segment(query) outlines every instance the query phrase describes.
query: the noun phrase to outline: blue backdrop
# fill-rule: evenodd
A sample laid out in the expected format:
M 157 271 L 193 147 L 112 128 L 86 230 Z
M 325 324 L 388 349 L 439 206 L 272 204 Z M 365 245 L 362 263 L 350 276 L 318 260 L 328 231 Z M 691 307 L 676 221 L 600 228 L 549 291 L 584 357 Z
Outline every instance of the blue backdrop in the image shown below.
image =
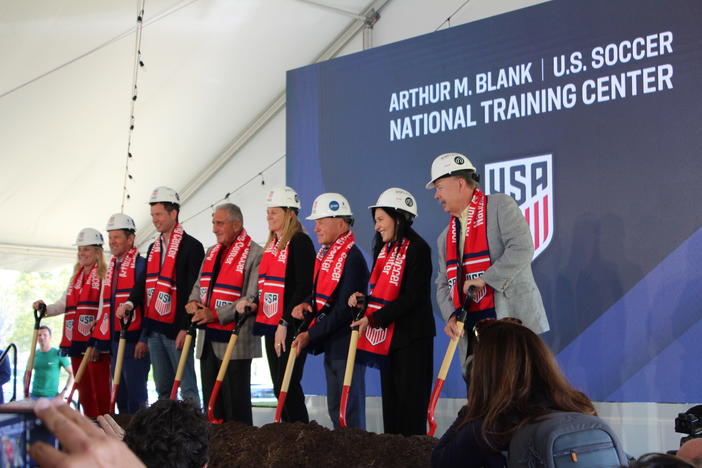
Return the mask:
M 695 339 L 701 334 L 702 290 L 702 209 L 700 205 L 702 165 L 702 1 L 688 0 L 669 2 L 636 0 L 579 2 L 562 0 L 536 6 L 287 72 L 287 183 L 300 192 L 305 217 L 315 196 L 324 191 L 340 192 L 348 198 L 358 221 L 354 228 L 359 245 L 368 258 L 373 231 L 368 208 L 385 188 L 399 186 L 411 191 L 418 200 L 417 230 L 432 246 L 449 219 L 424 188 L 434 156 L 451 150 L 466 154 L 482 174 L 486 192 L 505 192 L 515 197 L 528 217 L 540 251 L 532 266 L 544 300 L 552 330 L 544 335 L 571 381 L 597 401 L 702 402 L 702 373 L 695 364 Z M 325 394 L 321 359 L 309 359 L 303 383 L 306 393 Z M 465 397 L 456 361 L 442 396 Z M 447 345 L 441 318 L 437 318 L 436 371 Z M 368 370 L 368 395 L 379 395 L 377 371 Z

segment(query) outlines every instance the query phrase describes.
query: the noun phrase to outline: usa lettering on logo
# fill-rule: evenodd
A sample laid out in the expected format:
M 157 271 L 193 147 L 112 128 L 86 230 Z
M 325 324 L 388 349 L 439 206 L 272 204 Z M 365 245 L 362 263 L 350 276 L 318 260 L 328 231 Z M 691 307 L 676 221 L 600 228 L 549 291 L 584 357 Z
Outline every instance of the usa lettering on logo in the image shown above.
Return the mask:
M 502 193 L 509 195 L 515 199 L 526 219 L 531 231 L 535 249 L 534 258 L 540 255 L 551 243 L 554 231 L 553 188 L 552 153 L 537 156 L 485 164 L 485 194 Z
M 366 330 L 366 338 L 371 345 L 376 346 L 381 343 L 384 342 L 387 336 L 387 329 L 383 328 L 376 328 L 368 327 Z
M 264 314 L 268 319 L 275 315 L 277 311 L 278 301 L 278 293 L 273 293 L 267 292 L 264 294 L 263 309 Z
M 232 301 L 228 301 L 220 299 L 217 299 L 215 302 L 215 308 L 219 309 L 220 308 L 224 307 L 233 303 Z
M 154 289 L 152 286 L 151 288 L 147 288 L 147 297 L 149 301 L 151 299 L 153 295 Z
M 87 336 L 91 331 L 91 326 L 95 317 L 88 315 L 80 315 L 78 321 L 78 330 L 81 335 Z

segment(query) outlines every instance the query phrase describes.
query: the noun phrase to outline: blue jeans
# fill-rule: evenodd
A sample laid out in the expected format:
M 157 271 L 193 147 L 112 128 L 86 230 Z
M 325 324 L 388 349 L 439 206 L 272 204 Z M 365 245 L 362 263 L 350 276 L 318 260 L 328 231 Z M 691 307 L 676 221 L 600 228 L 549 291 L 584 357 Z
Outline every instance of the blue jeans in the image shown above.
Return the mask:
M 176 349 L 175 345 L 175 341 L 158 332 L 152 332 L 148 338 L 148 343 L 149 351 L 153 368 L 153 375 L 159 400 L 164 399 L 169 399 L 172 387 L 175 377 L 180 357 L 181 351 Z M 200 407 L 200 400 L 194 368 L 194 342 L 190 347 L 185 367 L 181 381 L 180 392 L 182 398 L 191 400 Z
M 327 400 L 328 412 L 335 429 L 340 428 L 339 419 L 339 411 L 346 365 L 346 360 L 334 359 L 328 358 L 325 354 L 324 364 L 327 386 Z M 365 374 L 366 366 L 355 363 L 348 399 L 346 417 L 348 427 L 356 427 L 364 430 L 366 426 L 365 413 Z
M 150 365 L 150 357 L 148 354 L 139 360 L 134 357 L 136 343 L 126 342 L 119 388 L 116 402 L 120 413 L 135 414 L 138 410 L 148 406 L 147 381 Z M 119 340 L 112 340 L 112 366 L 113 374 L 115 369 Z

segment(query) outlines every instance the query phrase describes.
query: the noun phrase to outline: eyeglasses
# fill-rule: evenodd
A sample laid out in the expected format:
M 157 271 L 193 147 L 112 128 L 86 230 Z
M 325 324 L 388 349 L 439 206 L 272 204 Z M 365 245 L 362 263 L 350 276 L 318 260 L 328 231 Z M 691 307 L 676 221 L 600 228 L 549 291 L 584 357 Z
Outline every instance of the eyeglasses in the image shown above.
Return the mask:
M 495 322 L 500 321 L 513 323 L 519 325 L 523 324 L 521 320 L 517 318 L 511 317 L 500 318 L 502 319 L 490 318 L 486 318 L 481 320 L 477 322 L 473 328 L 473 332 L 477 342 L 479 342 L 479 336 L 482 331 L 487 326 Z

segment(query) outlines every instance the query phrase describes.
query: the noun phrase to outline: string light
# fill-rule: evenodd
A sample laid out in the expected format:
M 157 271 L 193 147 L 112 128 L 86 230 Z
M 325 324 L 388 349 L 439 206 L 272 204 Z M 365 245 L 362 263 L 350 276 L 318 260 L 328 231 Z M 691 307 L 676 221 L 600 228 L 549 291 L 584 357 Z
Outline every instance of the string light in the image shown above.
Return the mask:
M 135 127 L 135 105 L 138 95 L 138 76 L 139 68 L 144 66 L 141 56 L 141 39 L 142 35 L 145 0 L 137 0 L 137 15 L 135 33 L 135 49 L 133 71 L 132 90 L 130 104 L 130 112 L 128 138 L 123 183 L 122 200 L 120 212 L 124 214 L 124 208 L 126 201 L 131 199 L 128 189 L 127 182 L 133 179 L 129 166 L 130 160 L 134 157 L 131 150 L 133 134 Z

